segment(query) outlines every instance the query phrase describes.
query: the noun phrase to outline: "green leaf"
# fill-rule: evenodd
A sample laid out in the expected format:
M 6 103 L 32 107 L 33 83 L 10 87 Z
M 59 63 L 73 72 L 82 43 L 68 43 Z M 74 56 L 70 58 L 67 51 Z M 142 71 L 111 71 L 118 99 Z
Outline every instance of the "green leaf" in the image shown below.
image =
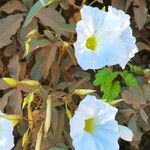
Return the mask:
M 11 86 L 17 86 L 19 83 L 20 82 L 16 80 L 11 78 L 2 78 L 5 82 Z
M 38 0 L 32 7 L 29 12 L 27 16 L 23 25 L 23 27 L 24 27 L 29 24 L 35 15 L 44 7 L 52 3 L 54 0 Z
M 144 73 L 142 68 L 139 66 L 138 66 L 128 63 L 129 69 L 130 67 L 130 72 L 137 73 L 135 74 L 143 75 L 143 73 Z
M 120 72 L 120 74 L 124 80 L 127 86 L 131 87 L 132 86 L 138 86 L 138 81 L 134 76 L 133 74 L 128 72 L 129 71 L 124 70 L 123 72 Z
M 117 72 L 111 72 L 113 71 L 109 68 L 103 68 L 103 69 L 98 71 L 95 76 L 95 79 L 93 83 L 95 86 L 99 86 L 100 84 L 101 88 L 101 91 L 104 93 L 103 98 L 107 100 L 112 100 L 116 98 L 116 96 L 117 98 L 120 92 L 120 83 L 119 81 L 113 82 L 115 78 L 119 75 L 119 72 L 115 71 Z
M 109 71 L 107 68 L 103 68 L 105 69 L 100 70 L 96 73 L 94 83 L 93 81 L 94 86 L 98 86 L 98 85 L 102 84 L 103 81 L 106 80 L 109 75 L 110 72 Z
M 119 72 L 113 72 L 108 68 L 102 68 L 104 69 L 100 70 L 96 73 L 94 83 L 93 81 L 94 86 L 102 85 L 101 86 L 102 90 L 105 89 L 106 86 L 109 86 L 107 87 L 111 86 L 113 80 L 118 76 Z
M 113 100 L 117 97 L 119 96 L 120 90 L 121 89 L 120 82 L 118 81 L 114 81 L 116 82 L 112 83 L 111 88 L 110 86 L 106 88 L 105 88 L 103 92 L 104 92 L 104 96 L 103 94 L 102 98 L 108 100 L 109 101 Z

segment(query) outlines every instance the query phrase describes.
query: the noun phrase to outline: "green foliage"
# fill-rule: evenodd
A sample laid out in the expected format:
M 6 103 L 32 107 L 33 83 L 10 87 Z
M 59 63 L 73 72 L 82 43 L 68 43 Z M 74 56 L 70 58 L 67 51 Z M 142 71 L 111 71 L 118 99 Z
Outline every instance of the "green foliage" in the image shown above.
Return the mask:
M 116 96 L 117 98 L 120 92 L 121 86 L 120 87 L 120 82 L 118 81 L 114 81 L 116 82 L 111 83 L 110 87 L 109 85 L 108 88 L 106 88 L 103 90 L 104 94 L 102 97 L 104 99 L 108 100 L 112 100 L 116 98 Z
M 124 70 L 123 72 L 119 71 L 117 71 L 113 72 L 110 68 L 104 68 L 100 70 L 96 73 L 94 83 L 93 81 L 94 86 L 100 86 L 101 88 L 101 92 L 102 90 L 103 94 L 102 98 L 108 100 L 106 101 L 111 101 L 118 97 L 121 89 L 120 82 L 121 84 L 121 81 L 117 81 L 117 77 L 120 75 L 123 79 L 126 85 L 130 87 L 132 86 L 136 86 L 138 85 L 138 81 L 137 80 L 132 73 L 127 72 L 129 71 Z
M 133 86 L 138 86 L 138 82 L 137 79 L 132 75 L 134 74 L 127 72 L 129 71 L 124 70 L 123 72 L 120 72 L 120 74 L 124 80 L 126 85 L 130 87 Z
M 103 98 L 107 100 L 112 100 L 118 96 L 120 91 L 120 83 L 118 81 L 114 82 L 113 82 L 116 77 L 118 76 L 119 72 L 112 72 L 111 69 L 107 68 L 103 68 L 105 69 L 100 70 L 96 73 L 94 83 L 93 81 L 94 86 L 96 86 L 100 85 L 101 87 L 102 92 L 104 93 Z

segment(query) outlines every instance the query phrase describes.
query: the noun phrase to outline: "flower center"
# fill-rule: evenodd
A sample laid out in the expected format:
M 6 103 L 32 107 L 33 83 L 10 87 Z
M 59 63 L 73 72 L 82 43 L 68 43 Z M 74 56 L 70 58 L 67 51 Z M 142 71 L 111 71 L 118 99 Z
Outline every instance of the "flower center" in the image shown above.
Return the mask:
M 95 51 L 97 46 L 97 39 L 95 35 L 90 36 L 92 37 L 87 38 L 86 43 L 86 47 L 92 51 Z
M 95 125 L 95 122 L 93 118 L 92 118 L 85 120 L 85 125 L 84 130 L 87 132 L 92 133 L 94 129 Z

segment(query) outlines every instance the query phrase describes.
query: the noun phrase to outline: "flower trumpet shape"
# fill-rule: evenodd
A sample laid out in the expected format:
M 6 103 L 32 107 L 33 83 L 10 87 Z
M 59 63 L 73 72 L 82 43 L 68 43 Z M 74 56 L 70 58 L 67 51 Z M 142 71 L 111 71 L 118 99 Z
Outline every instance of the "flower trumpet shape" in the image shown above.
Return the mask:
M 14 143 L 13 128 L 13 123 L 9 120 L 6 119 L 2 117 L 0 117 L 0 150 L 10 150 L 14 147 Z M 6 115 L 1 112 L 0 113 L 0 116 L 4 115 Z
M 118 150 L 119 146 L 118 141 L 119 137 L 123 138 L 124 140 L 131 141 L 133 136 L 133 134 L 131 130 L 126 127 L 122 126 L 119 126 L 117 121 L 115 120 L 115 116 L 118 110 L 107 103 L 101 100 L 96 99 L 96 98 L 97 97 L 89 95 L 85 97 L 85 99 L 81 101 L 78 108 L 75 112 L 74 116 L 70 119 L 70 134 L 73 140 L 73 145 L 75 148 L 75 150 Z
M 102 11 L 95 7 L 87 6 L 84 5 L 81 9 L 81 19 L 77 24 L 76 28 L 77 36 L 77 40 L 74 44 L 75 51 L 75 55 L 79 64 L 84 70 L 91 69 L 99 69 L 105 66 L 110 66 L 118 64 L 124 69 L 128 61 L 134 56 L 136 52 L 138 52 L 137 48 L 135 44 L 136 40 L 135 39 L 132 35 L 132 30 L 130 26 L 130 16 L 126 14 L 122 11 L 114 8 L 110 6 L 108 8 L 108 12 Z

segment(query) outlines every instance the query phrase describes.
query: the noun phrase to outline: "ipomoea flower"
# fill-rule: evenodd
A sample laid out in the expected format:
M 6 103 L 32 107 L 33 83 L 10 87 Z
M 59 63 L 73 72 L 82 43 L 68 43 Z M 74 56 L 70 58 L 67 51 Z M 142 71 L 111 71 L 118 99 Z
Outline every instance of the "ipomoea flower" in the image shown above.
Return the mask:
M 76 28 L 77 34 L 77 40 L 74 44 L 75 51 L 75 55 L 79 64 L 84 70 L 91 69 L 99 69 L 105 66 L 110 66 L 118 64 L 124 69 L 124 68 L 127 63 L 135 54 L 138 50 L 135 44 L 135 39 L 132 35 L 132 30 L 130 26 L 130 16 L 126 14 L 122 11 L 114 8 L 110 6 L 108 8 L 108 12 L 102 11 L 95 7 L 87 6 L 84 5 L 81 9 L 81 19 L 77 24 Z
M 10 150 L 14 147 L 14 143 L 13 128 L 13 123 L 9 120 L 6 119 L 2 117 L 0 117 L 0 150 Z M 0 113 L 0 116 L 4 115 L 6 115 L 1 112 Z
M 73 140 L 73 145 L 75 148 L 75 150 L 118 150 L 119 146 L 118 141 L 119 137 L 124 137 L 125 140 L 131 141 L 133 134 L 131 130 L 125 127 L 122 129 L 124 129 L 123 133 L 121 130 L 122 126 L 120 127 L 115 119 L 115 116 L 118 110 L 107 103 L 101 100 L 96 99 L 96 98 L 97 97 L 88 95 L 89 96 L 86 96 L 84 100 L 81 101 L 78 108 L 75 112 L 74 116 L 71 118 L 70 123 L 70 134 Z

